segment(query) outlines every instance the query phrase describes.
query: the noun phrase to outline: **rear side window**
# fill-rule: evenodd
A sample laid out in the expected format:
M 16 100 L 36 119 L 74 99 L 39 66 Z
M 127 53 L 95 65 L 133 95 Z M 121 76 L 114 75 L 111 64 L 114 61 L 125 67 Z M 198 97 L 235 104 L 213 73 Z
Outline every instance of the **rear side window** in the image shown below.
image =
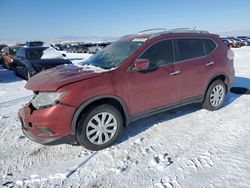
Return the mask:
M 189 38 L 185 39 L 177 39 L 175 40 L 176 56 L 176 60 L 178 61 L 191 59 L 200 57 L 205 56 L 205 52 L 202 40 L 200 39 L 195 39 L 197 38 L 191 39 L 193 38 Z
M 174 61 L 173 49 L 172 40 L 165 40 L 163 41 L 157 42 L 157 43 L 153 45 L 145 52 L 140 56 L 140 59 L 148 59 L 150 62 L 150 68 L 157 67 L 168 64 L 173 63 Z
M 216 47 L 217 46 L 213 40 L 209 39 L 204 39 L 204 43 L 206 54 L 207 55 L 211 53 Z

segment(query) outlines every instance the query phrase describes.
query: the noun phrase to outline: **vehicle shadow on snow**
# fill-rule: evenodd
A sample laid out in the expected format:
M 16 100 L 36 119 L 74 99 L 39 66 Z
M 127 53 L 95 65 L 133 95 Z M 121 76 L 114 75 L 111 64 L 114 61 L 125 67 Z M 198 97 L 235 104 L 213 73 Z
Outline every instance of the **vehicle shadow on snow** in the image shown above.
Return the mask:
M 167 111 L 156 115 L 141 119 L 131 123 L 124 131 L 124 132 L 121 137 L 117 143 L 118 144 L 145 131 L 156 124 L 158 124 L 179 117 L 195 112 L 202 109 L 200 104 L 192 104 L 186 106 Z M 234 83 L 233 86 L 236 87 L 243 87 L 250 88 L 250 79 L 242 77 L 235 77 Z M 222 108 L 229 105 L 242 96 L 240 95 L 229 92 L 222 107 Z
M 143 132 L 157 124 L 168 121 L 175 118 L 189 114 L 197 111 L 201 109 L 201 104 L 192 104 L 190 105 L 189 105 L 171 110 L 164 112 L 145 118 L 141 119 L 131 123 L 130 124 L 124 131 L 122 135 L 118 141 L 117 144 L 121 143 L 128 139 L 137 135 Z
M 231 91 L 232 93 L 241 95 L 244 94 L 250 94 L 250 79 L 248 78 L 240 77 L 236 77 L 233 85 L 231 89 Z
M 3 83 L 9 83 L 13 82 L 22 81 L 23 79 L 16 76 L 14 72 L 6 69 L 1 66 L 3 65 L 0 65 L 0 84 Z

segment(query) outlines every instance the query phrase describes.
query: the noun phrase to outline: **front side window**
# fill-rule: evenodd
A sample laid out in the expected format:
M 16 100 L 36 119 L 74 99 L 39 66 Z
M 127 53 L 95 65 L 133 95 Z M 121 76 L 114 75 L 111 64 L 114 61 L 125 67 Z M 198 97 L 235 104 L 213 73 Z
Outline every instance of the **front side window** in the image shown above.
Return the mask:
M 139 59 L 148 59 L 150 62 L 150 68 L 158 67 L 160 66 L 169 64 L 174 62 L 173 48 L 172 41 L 173 40 L 165 40 L 158 42 L 150 47 L 150 48 L 139 57 Z
M 179 61 L 191 59 L 200 57 L 205 56 L 205 52 L 203 44 L 202 39 L 184 38 L 186 39 L 177 39 L 175 40 L 176 54 L 176 60 Z

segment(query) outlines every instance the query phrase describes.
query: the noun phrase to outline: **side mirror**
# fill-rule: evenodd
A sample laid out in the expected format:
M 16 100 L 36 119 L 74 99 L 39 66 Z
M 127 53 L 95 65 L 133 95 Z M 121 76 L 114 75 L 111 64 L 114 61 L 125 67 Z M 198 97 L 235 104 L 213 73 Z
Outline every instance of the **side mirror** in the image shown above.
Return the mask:
M 136 59 L 134 66 L 134 70 L 140 71 L 145 70 L 149 68 L 150 62 L 148 59 L 138 59 L 137 61 Z

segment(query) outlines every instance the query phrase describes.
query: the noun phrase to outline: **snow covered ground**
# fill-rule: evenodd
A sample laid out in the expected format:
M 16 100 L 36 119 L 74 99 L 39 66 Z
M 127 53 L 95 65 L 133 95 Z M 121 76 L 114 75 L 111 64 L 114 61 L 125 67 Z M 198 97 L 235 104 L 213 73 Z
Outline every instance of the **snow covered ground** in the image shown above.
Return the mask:
M 32 92 L 23 89 L 25 81 L 15 77 L 13 73 L 0 67 L 0 187 L 110 187 L 170 187 L 249 187 L 250 179 L 250 95 L 238 95 L 230 93 L 227 97 L 224 107 L 218 111 L 211 112 L 201 109 L 199 105 L 192 105 L 173 110 L 132 123 L 125 131 L 119 142 L 114 146 L 98 152 L 91 152 L 79 146 L 67 145 L 45 146 L 32 142 L 23 135 L 17 117 L 17 110 L 30 99 Z M 234 49 L 236 76 L 234 86 L 238 86 L 250 88 L 250 47 L 244 47 L 239 49 Z

